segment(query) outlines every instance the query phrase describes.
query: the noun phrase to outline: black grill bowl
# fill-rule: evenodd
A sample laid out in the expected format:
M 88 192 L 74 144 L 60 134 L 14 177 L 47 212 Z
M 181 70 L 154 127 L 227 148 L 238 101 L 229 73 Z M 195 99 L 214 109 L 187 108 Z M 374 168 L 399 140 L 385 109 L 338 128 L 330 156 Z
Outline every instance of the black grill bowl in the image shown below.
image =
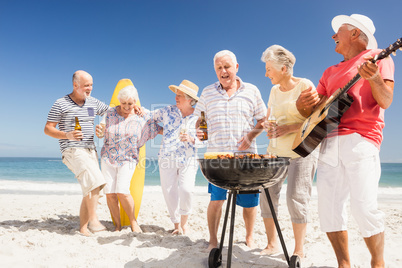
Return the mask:
M 277 183 L 281 177 L 287 170 L 290 158 L 286 157 L 277 157 L 279 158 L 265 159 L 241 159 L 237 158 L 231 159 L 198 159 L 202 173 L 209 182 L 218 187 L 229 190 L 240 190 L 244 191 L 253 190 L 257 190 L 262 187 L 267 188 Z

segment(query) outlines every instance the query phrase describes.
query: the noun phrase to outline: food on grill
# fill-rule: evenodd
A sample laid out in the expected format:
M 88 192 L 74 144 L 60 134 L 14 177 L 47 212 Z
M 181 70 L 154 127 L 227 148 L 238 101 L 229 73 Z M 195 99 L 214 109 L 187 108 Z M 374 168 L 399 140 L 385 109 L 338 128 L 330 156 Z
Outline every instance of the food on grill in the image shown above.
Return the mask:
M 271 154 L 254 154 L 249 153 L 245 154 L 240 154 L 232 156 L 228 155 L 218 155 L 217 158 L 220 159 L 267 159 L 276 158 L 276 156 Z
M 234 155 L 235 154 L 228 152 L 208 152 L 204 154 L 204 159 L 216 159 L 219 157 L 217 156 L 227 155 L 228 157 L 232 157 L 233 159 Z
M 277 158 L 277 156 L 273 154 L 263 154 L 243 153 L 237 153 L 219 152 L 210 152 L 204 154 L 204 159 L 268 159 Z

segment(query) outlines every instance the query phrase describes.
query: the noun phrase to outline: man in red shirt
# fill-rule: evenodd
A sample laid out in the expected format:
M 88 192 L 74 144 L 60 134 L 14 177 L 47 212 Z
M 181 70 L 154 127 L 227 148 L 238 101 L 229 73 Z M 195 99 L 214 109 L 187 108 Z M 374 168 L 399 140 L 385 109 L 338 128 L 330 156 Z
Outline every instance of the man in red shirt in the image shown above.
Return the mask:
M 346 201 L 350 195 L 350 210 L 357 223 L 372 257 L 371 262 L 372 267 L 384 267 L 384 224 L 383 213 L 377 208 L 377 192 L 381 171 L 380 167 L 379 150 L 382 140 L 382 132 L 384 125 L 384 111 L 392 104 L 394 83 L 394 65 L 391 58 L 387 58 L 374 63 L 369 60 L 379 53 L 374 35 L 375 29 L 373 22 L 368 17 L 357 14 L 349 16 L 341 15 L 335 17 L 332 21 L 332 26 L 335 33 L 332 37 L 336 43 L 335 51 L 343 56 L 343 61 L 326 69 L 317 87 L 320 98 L 331 96 L 336 90 L 343 87 L 358 73 L 362 78 L 347 92 L 353 99 L 351 106 L 344 114 L 337 129 L 330 133 L 321 145 L 320 158 L 317 174 L 318 203 L 321 229 L 326 232 L 335 252 L 340 267 L 351 267 L 348 245 Z M 307 103 L 315 96 L 302 95 L 298 101 Z

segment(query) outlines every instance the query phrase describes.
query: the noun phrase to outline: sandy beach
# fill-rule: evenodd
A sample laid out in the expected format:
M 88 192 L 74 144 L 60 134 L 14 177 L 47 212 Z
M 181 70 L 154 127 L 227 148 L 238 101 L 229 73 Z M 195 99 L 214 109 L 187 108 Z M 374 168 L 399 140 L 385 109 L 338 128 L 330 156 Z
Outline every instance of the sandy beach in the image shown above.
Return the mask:
M 145 233 L 139 234 L 132 233 L 128 226 L 120 232 L 103 231 L 86 238 L 78 232 L 79 224 L 78 209 L 82 198 L 76 186 L 68 193 L 53 192 L 43 193 L 36 191 L 23 191 L 9 187 L 4 191 L 4 180 L 0 186 L 0 258 L 2 267 L 195 267 L 207 267 L 208 254 L 205 250 L 209 238 L 206 217 L 206 212 L 209 199 L 206 187 L 198 187 L 194 197 L 194 211 L 189 220 L 191 233 L 187 235 L 172 236 L 170 232 L 173 227 L 168 215 L 162 194 L 158 186 L 146 186 L 138 222 Z M 233 247 L 232 267 L 288 267 L 282 250 L 277 256 L 260 256 L 258 251 L 266 246 L 266 238 L 262 218 L 258 215 L 255 227 L 255 240 L 259 248 L 251 250 L 245 245 L 245 231 L 240 207 L 236 211 L 235 233 Z M 379 196 L 379 206 L 385 214 L 386 224 L 386 240 L 385 249 L 386 267 L 402 267 L 402 258 L 400 254 L 402 246 L 402 199 L 399 191 L 388 192 Z M 305 248 L 306 256 L 302 261 L 302 267 L 337 267 L 336 259 L 326 235 L 320 231 L 317 210 L 317 199 L 314 193 L 311 205 L 311 222 L 308 226 Z M 350 219 L 349 231 L 350 249 L 353 267 L 369 267 L 370 256 L 360 235 L 354 220 Z M 280 199 L 279 222 L 290 256 L 293 251 L 293 235 L 284 197 Z M 104 196 L 97 212 L 100 220 L 109 230 L 113 230 L 113 226 Z M 223 266 L 226 268 L 228 232 L 225 237 L 225 246 L 223 250 Z

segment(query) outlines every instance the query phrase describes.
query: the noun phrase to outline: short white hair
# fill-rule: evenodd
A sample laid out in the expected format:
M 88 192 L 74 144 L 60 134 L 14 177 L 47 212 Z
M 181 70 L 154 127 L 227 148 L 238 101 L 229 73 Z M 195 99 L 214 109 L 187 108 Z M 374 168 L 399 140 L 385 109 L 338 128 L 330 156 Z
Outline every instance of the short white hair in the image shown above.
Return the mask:
M 237 65 L 237 61 L 236 57 L 234 53 L 228 50 L 224 50 L 217 52 L 214 57 L 213 60 L 213 62 L 215 67 L 215 61 L 219 58 L 223 57 L 224 56 L 229 56 L 231 58 L 234 65 Z
M 361 30 L 357 27 L 353 25 L 349 24 L 343 24 L 347 26 L 347 30 L 351 31 L 351 30 L 355 29 L 359 29 L 360 31 L 359 39 L 364 43 L 366 44 L 366 48 L 369 42 L 369 40 L 366 34 Z
M 289 51 L 283 47 L 279 45 L 272 45 L 265 50 L 262 55 L 261 60 L 266 63 L 266 62 L 270 61 L 276 70 L 281 70 L 283 66 L 286 66 L 288 74 L 293 75 L 293 67 L 296 61 L 296 59 L 294 55 Z
M 120 90 L 117 97 L 120 102 L 126 100 L 130 99 L 130 98 L 134 100 L 134 102 L 137 102 L 139 98 L 138 95 L 138 93 L 135 87 L 131 85 L 129 85 Z

